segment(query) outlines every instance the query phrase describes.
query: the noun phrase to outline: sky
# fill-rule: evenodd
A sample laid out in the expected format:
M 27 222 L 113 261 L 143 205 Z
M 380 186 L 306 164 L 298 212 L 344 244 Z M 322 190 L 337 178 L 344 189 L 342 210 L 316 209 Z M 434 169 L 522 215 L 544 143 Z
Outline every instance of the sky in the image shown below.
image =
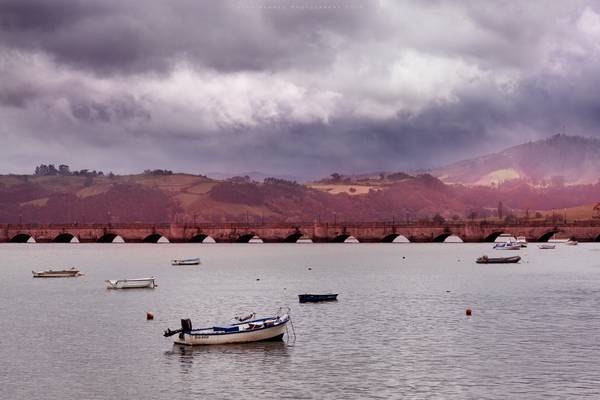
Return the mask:
M 73 170 L 82 168 L 131 173 L 157 167 L 192 173 L 263 171 L 268 174 L 310 178 L 337 172 L 407 171 L 437 166 L 549 136 L 563 130 L 572 135 L 600 136 L 600 1 L 287 0 L 78 0 L 0 0 L 0 173 L 29 173 L 40 163 L 70 164 Z

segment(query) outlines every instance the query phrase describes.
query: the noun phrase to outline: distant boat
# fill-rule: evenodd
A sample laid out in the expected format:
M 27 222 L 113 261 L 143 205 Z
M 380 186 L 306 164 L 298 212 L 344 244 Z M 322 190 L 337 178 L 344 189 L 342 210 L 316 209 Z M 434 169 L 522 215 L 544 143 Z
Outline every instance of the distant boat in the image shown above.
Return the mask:
M 564 243 L 566 244 L 564 245 L 568 245 L 573 246 L 578 245 L 578 241 L 571 239 Z
M 555 249 L 556 247 L 556 245 L 554 244 L 542 244 L 537 247 L 540 249 Z
M 57 270 L 52 270 L 52 269 L 44 271 L 32 271 L 33 277 L 36 278 L 53 278 L 76 277 L 81 275 L 79 270 L 75 268 L 69 268 L 71 269 Z
M 287 330 L 287 325 L 290 320 L 289 311 L 270 317 L 245 321 L 227 325 L 214 326 L 209 328 L 192 329 L 191 319 L 181 319 L 181 329 L 173 330 L 168 329 L 164 332 L 164 336 L 168 337 L 179 334 L 174 343 L 180 345 L 215 345 L 244 343 L 266 341 L 281 341 Z
M 180 265 L 199 265 L 200 263 L 200 258 L 192 258 L 190 259 L 179 259 L 171 260 L 171 264 L 175 266 Z
M 498 235 L 494 242 L 497 243 L 515 243 L 519 240 L 516 238 L 511 234 L 505 233 L 501 233 L 503 234 Z
M 518 236 L 516 239 L 516 243 L 520 245 L 522 248 L 526 248 L 528 244 L 525 236 Z
M 494 250 L 519 250 L 521 249 L 521 245 L 515 242 L 502 242 L 500 243 L 496 243 L 493 247 Z
M 125 289 L 148 288 L 156 288 L 155 277 L 150 277 L 148 278 L 127 279 L 115 280 L 106 280 L 108 290 L 109 289 Z
M 476 263 L 481 264 L 500 264 L 513 263 L 517 263 L 521 260 L 521 256 L 506 257 L 492 258 L 485 255 L 480 257 L 476 260 Z
M 300 304 L 301 303 L 312 302 L 315 302 L 336 301 L 337 299 L 338 294 L 330 293 L 326 293 L 328 294 L 302 294 L 298 295 Z
M 548 243 L 566 243 L 572 239 L 569 238 L 557 238 L 555 233 L 548 241 Z
M 263 243 L 263 241 L 259 236 L 253 235 L 248 242 L 248 243 L 255 244 Z

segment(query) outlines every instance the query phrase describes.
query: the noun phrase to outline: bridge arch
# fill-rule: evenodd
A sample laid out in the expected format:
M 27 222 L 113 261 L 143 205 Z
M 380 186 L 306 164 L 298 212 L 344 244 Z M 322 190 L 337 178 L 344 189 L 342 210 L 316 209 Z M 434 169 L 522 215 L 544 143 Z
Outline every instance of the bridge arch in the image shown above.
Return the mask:
M 34 238 L 29 234 L 25 233 L 21 233 L 12 237 L 9 241 L 11 243 L 36 243 L 35 238 Z
M 503 231 L 496 231 L 494 232 L 493 232 L 487 236 L 486 237 L 484 241 L 487 242 L 491 242 L 493 243 L 500 235 L 506 233 Z
M 451 232 L 445 232 L 435 237 L 433 240 L 434 243 L 462 243 L 463 241 L 461 237 Z
M 97 241 L 99 243 L 123 243 L 125 242 L 123 238 L 119 235 L 115 233 L 105 233 L 104 235 L 100 237 Z
M 190 239 L 189 242 L 194 243 L 216 243 L 216 241 L 211 236 L 204 234 L 197 234 Z
M 54 244 L 55 243 L 79 243 L 79 241 L 76 236 L 70 233 L 65 233 L 60 234 L 53 239 Z
M 537 241 L 540 242 L 548 242 L 549 239 L 557 233 L 560 231 L 555 229 L 550 231 L 549 231 L 540 236 Z
M 287 236 L 284 240 L 285 243 L 294 243 L 298 241 L 298 239 L 299 239 L 305 235 L 301 234 L 303 233 L 298 231 Z
M 168 243 L 170 242 L 168 238 L 158 233 L 154 233 L 145 237 L 143 240 L 144 243 Z
M 600 242 L 600 234 L 599 234 L 595 237 L 594 241 L 596 242 Z
M 341 235 L 337 235 L 332 241 L 332 242 L 337 243 L 342 243 L 346 241 L 350 236 L 349 234 L 339 234 Z
M 398 234 L 389 234 L 382 239 L 381 242 L 386 243 L 410 243 L 410 241 L 406 236 Z
M 332 241 L 334 243 L 359 243 L 359 241 L 355 236 L 345 233 L 347 234 L 341 234 L 335 237 Z
M 445 232 L 433 238 L 432 242 L 437 243 L 443 243 L 448 237 L 452 235 L 452 233 L 450 232 Z

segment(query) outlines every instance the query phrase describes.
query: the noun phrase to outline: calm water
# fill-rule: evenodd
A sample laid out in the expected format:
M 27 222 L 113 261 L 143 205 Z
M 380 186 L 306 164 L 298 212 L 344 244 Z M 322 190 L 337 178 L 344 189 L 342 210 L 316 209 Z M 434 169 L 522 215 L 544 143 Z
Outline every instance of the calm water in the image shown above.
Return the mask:
M 474 259 L 485 252 L 493 255 L 489 244 L 363 244 L 357 245 L 139 244 L 8 244 L 0 245 L 0 319 L 3 327 L 0 339 L 0 399 L 110 399 L 251 398 L 271 399 L 430 398 L 434 399 L 569 398 L 600 398 L 600 243 L 540 251 L 534 244 L 520 252 L 525 261 L 518 265 L 476 265 Z M 294 345 L 275 343 L 180 349 L 161 334 L 167 327 L 178 328 L 181 317 L 190 317 L 196 327 L 226 321 L 237 312 L 255 311 L 262 315 L 273 313 L 280 305 L 291 305 L 297 339 Z M 159 287 L 154 290 L 106 291 L 103 280 L 156 275 Z M 32 268 L 79 266 L 86 276 L 68 279 L 31 279 Z M 339 291 L 338 303 L 297 304 L 297 294 L 307 291 Z M 203 266 L 171 267 L 168 260 L 200 255 Z M 146 311 L 155 312 L 155 321 L 145 321 Z M 464 316 L 467 306 L 474 310 L 471 318 Z

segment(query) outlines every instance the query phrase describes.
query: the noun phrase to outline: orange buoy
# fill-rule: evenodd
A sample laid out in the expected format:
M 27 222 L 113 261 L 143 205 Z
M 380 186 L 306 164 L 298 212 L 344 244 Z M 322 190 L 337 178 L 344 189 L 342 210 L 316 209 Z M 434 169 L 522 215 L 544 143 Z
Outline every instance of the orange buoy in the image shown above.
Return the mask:
M 466 314 L 467 316 L 471 316 L 472 315 L 472 311 L 471 308 L 467 308 L 466 310 Z
M 148 311 L 146 316 L 147 320 L 153 320 L 154 318 L 154 317 L 153 313 L 149 312 Z

